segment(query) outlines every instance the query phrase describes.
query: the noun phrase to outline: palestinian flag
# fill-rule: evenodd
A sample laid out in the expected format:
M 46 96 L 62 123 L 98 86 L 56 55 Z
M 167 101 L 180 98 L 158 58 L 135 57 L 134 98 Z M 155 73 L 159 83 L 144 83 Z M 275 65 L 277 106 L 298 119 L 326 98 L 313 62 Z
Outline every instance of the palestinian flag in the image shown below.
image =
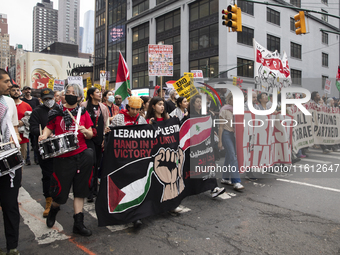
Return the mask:
M 122 101 L 124 101 L 129 95 L 127 91 L 128 88 L 130 88 L 130 76 L 128 67 L 126 62 L 121 53 L 122 52 L 120 52 L 116 78 L 115 95 L 119 95 L 122 97 Z
M 180 132 L 180 146 L 182 149 L 184 151 L 190 147 L 195 146 L 200 144 L 210 137 L 211 133 L 212 123 L 212 119 L 209 114 L 208 116 L 204 116 L 196 118 L 190 118 L 185 121 L 181 127 Z
M 142 178 L 138 178 L 138 174 L 136 179 L 130 180 L 131 182 L 124 186 L 123 187 L 124 183 L 118 182 L 120 184 L 116 184 L 113 179 L 117 179 L 110 176 L 115 174 L 114 173 L 109 175 L 107 184 L 109 213 L 120 213 L 137 206 L 141 204 L 144 200 L 150 188 L 151 184 L 151 178 L 154 171 L 153 166 L 153 162 L 150 162 L 145 176 L 139 176 Z M 116 186 L 121 184 L 121 187 Z
M 340 92 L 340 66 L 338 66 L 338 72 L 336 78 L 336 86 L 339 92 Z

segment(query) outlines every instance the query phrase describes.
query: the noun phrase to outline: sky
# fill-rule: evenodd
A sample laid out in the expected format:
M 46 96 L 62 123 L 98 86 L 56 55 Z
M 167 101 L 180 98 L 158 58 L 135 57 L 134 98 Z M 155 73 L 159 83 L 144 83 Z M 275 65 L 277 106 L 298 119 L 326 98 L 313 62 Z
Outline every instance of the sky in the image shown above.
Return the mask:
M 10 36 L 10 45 L 14 46 L 17 44 L 22 44 L 25 50 L 32 50 L 32 32 L 33 22 L 32 18 L 33 14 L 33 7 L 42 0 L 11 0 L 7 1 L 8 5 L 3 3 L 7 0 L 0 0 L 0 13 L 7 14 L 8 32 Z M 95 0 L 80 0 L 80 26 L 82 26 L 85 12 L 89 10 L 94 10 L 94 4 Z M 58 0 L 53 0 L 53 8 L 58 10 Z

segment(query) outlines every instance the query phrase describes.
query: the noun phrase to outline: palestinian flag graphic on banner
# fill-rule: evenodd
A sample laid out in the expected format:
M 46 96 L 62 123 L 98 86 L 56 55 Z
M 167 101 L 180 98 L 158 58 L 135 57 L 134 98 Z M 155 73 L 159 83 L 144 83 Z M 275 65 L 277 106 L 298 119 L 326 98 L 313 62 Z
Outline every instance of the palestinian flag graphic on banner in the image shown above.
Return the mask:
M 190 124 L 186 124 L 180 127 L 178 118 L 173 118 L 150 125 L 137 125 L 116 127 L 111 131 L 104 151 L 102 179 L 98 196 L 96 200 L 96 210 L 99 226 L 124 224 L 153 215 L 169 211 L 175 209 L 186 196 L 194 195 L 212 189 L 217 186 L 216 179 L 190 179 L 190 152 L 189 147 L 201 149 L 210 137 L 207 130 L 211 130 L 211 116 L 191 119 Z M 193 160 L 199 160 L 212 155 L 209 153 Z M 180 147 L 180 133 L 182 138 L 182 142 L 186 149 Z M 193 142 L 190 142 L 190 136 L 188 132 L 193 132 Z

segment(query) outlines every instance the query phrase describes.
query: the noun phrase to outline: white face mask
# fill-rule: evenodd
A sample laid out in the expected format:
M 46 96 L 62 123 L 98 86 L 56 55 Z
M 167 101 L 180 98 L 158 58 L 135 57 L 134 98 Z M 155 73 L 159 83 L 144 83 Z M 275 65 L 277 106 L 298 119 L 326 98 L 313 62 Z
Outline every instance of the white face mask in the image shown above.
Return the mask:
M 50 99 L 45 101 L 43 102 L 45 103 L 43 103 L 46 107 L 51 108 L 53 107 L 55 103 L 54 99 Z

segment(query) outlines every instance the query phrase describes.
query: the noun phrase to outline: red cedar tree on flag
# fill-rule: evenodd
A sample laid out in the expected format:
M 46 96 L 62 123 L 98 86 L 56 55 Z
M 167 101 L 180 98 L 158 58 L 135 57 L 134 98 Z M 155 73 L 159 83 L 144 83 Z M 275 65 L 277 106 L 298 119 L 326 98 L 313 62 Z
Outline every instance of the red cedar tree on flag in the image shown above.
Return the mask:
M 121 53 L 120 51 L 119 61 L 118 65 L 116 78 L 115 95 L 119 95 L 122 97 L 122 101 L 124 101 L 129 95 L 127 89 L 130 88 L 130 75 L 128 67 L 126 62 Z

